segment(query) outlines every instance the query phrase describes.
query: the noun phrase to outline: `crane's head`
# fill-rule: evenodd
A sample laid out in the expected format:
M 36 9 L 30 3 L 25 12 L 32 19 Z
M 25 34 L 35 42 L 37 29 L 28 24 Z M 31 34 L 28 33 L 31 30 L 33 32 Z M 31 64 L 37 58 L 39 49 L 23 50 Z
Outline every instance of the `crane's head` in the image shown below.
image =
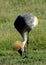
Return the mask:
M 18 51 L 21 56 L 22 56 L 22 49 L 21 51 L 22 47 L 22 42 L 20 41 L 16 41 L 13 46 L 13 49 Z

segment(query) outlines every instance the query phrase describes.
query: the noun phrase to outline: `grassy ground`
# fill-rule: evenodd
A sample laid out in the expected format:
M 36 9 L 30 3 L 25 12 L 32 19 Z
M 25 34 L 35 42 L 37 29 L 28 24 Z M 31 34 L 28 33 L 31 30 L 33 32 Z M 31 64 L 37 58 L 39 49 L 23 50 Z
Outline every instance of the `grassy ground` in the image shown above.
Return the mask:
M 0 65 L 46 65 L 46 0 L 0 0 Z M 15 41 L 18 40 L 22 40 L 22 39 L 20 35 L 14 27 L 14 25 L 13 25 L 16 18 L 19 14 L 23 14 L 24 13 L 29 13 L 30 14 L 31 13 L 35 15 L 39 18 L 39 22 L 41 22 L 39 24 L 35 29 L 30 32 L 29 37 L 30 38 L 29 43 L 29 57 L 31 58 L 26 59 L 22 59 L 16 51 L 13 51 L 13 50 L 12 46 Z

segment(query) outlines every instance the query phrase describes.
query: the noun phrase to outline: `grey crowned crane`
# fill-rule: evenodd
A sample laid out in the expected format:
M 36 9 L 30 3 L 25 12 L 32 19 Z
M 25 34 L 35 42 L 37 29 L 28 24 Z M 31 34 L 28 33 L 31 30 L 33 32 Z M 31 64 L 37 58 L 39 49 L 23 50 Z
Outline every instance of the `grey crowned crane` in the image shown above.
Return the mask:
M 22 46 L 18 51 L 22 57 L 22 54 L 24 51 L 25 44 L 27 43 L 27 55 L 28 53 L 28 45 L 29 37 L 29 33 L 33 28 L 37 26 L 39 22 L 38 23 L 38 18 L 36 16 L 29 14 L 23 14 L 19 15 L 16 19 L 14 23 L 14 26 L 21 35 L 22 37 Z M 26 35 L 26 33 L 27 33 L 27 34 Z M 27 57 L 27 56 L 26 55 L 26 57 Z

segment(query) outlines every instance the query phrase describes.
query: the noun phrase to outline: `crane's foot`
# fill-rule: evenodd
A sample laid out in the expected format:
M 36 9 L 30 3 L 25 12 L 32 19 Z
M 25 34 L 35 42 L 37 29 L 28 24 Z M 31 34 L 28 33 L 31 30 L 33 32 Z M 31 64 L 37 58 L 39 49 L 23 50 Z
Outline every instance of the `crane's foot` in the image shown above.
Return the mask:
M 23 59 L 25 58 L 29 58 L 28 57 L 27 53 Z
M 25 58 L 28 58 L 28 55 L 25 55 Z

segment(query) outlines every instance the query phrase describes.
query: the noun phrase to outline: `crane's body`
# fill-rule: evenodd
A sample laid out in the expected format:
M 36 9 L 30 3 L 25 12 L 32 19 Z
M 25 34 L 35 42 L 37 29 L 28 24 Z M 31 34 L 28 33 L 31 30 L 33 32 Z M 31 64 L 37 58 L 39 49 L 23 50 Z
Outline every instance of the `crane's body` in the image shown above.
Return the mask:
M 38 18 L 36 16 L 29 14 L 21 14 L 23 15 L 19 15 L 16 19 L 14 23 L 14 25 L 17 30 L 21 35 L 23 39 L 22 45 L 23 43 L 22 50 L 23 51 L 24 51 L 24 47 L 27 41 L 27 39 L 26 32 L 30 32 L 34 27 L 36 27 L 37 24 L 38 26 Z
M 21 14 L 23 15 L 19 15 L 15 21 L 14 26 L 15 24 L 15 28 L 22 34 L 24 32 L 30 31 L 30 30 L 38 24 L 37 17 L 30 14 Z

